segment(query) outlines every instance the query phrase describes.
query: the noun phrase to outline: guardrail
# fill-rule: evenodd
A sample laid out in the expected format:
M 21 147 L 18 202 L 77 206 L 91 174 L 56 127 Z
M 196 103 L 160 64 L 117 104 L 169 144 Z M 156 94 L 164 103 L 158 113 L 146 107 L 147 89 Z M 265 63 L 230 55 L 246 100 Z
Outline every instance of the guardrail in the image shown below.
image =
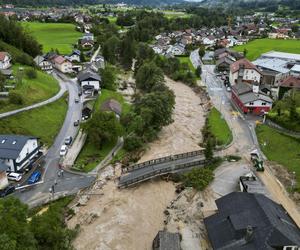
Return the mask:
M 147 161 L 137 164 L 132 165 L 127 168 L 127 172 L 129 172 L 129 173 L 138 169 L 155 165 L 163 163 L 175 161 L 181 159 L 193 157 L 198 155 L 202 155 L 204 152 L 204 150 L 196 150 L 198 151 L 194 151 L 180 154 L 172 155 L 155 159 Z
M 202 159 L 197 161 L 186 163 L 160 169 L 154 170 L 153 172 L 136 177 L 122 182 L 122 176 L 120 179 L 118 187 L 121 188 L 125 188 L 138 183 L 154 178 L 158 176 L 162 176 L 168 174 L 179 172 L 180 170 L 185 169 L 192 167 L 199 166 L 204 167 L 207 161 L 204 159 Z

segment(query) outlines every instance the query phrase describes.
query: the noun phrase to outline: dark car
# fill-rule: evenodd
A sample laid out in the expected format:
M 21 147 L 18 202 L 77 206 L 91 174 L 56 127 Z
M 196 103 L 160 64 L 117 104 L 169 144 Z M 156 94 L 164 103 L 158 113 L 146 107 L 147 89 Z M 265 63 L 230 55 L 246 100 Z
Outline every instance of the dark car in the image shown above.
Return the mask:
M 33 184 L 39 181 L 41 177 L 41 173 L 38 171 L 34 171 L 31 175 L 28 180 L 28 184 Z
M 2 197 L 2 198 L 14 192 L 15 191 L 15 187 L 12 185 L 10 185 L 5 188 L 6 189 L 0 190 L 0 197 Z
M 65 145 L 71 145 L 73 140 L 72 136 L 70 136 L 66 138 L 65 141 Z

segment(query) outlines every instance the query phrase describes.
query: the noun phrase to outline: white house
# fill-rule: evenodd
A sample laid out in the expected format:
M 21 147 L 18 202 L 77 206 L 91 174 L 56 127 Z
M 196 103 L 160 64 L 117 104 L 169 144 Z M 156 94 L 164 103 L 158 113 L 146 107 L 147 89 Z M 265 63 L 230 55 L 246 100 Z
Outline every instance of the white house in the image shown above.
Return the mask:
M 38 56 L 34 58 L 34 60 L 35 64 L 39 67 L 44 71 L 52 71 L 53 68 L 51 62 L 47 60 L 46 60 L 44 56 Z
M 101 78 L 97 73 L 87 70 L 84 70 L 79 73 L 77 77 L 80 85 L 84 91 L 86 90 L 90 90 L 94 91 L 99 92 L 100 88 Z
M 230 65 L 230 69 L 229 80 L 231 84 L 232 85 L 236 84 L 239 78 L 242 81 L 250 83 L 259 82 L 260 82 L 261 78 L 261 73 L 257 67 L 252 63 L 246 59 L 240 59 Z
M 62 72 L 63 73 L 69 73 L 73 72 L 72 67 L 72 63 L 67 59 L 61 56 L 57 56 L 52 59 L 52 61 L 53 67 Z
M 11 62 L 11 57 L 9 53 L 5 52 L 0 52 L 0 69 L 6 69 L 10 67 L 11 65 L 10 60 Z
M 8 171 L 16 172 L 20 171 L 30 163 L 31 159 L 35 157 L 39 152 L 40 147 L 38 143 L 38 138 L 29 136 L 15 135 L 0 135 L 0 159 L 4 164 L 8 166 Z

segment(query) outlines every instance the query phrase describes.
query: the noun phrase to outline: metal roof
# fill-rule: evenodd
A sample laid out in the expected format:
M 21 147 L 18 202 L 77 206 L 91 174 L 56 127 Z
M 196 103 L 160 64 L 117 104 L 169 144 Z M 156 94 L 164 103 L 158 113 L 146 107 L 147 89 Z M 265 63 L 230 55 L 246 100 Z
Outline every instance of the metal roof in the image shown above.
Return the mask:
M 5 161 L 0 160 L 0 172 L 3 172 L 7 170 L 8 168 L 8 166 L 3 162 Z
M 270 51 L 270 52 L 265 53 L 261 55 L 262 57 L 277 58 L 285 60 L 294 61 L 300 61 L 300 54 L 296 54 L 283 52 L 274 51 Z
M 295 72 L 299 72 L 300 74 L 300 65 L 296 64 L 298 65 L 294 65 L 291 69 L 291 71 Z
M 282 206 L 276 203 L 262 194 L 239 192 L 233 192 L 215 201 L 218 208 L 217 213 L 204 219 L 204 222 L 207 229 L 209 238 L 214 249 L 235 249 L 239 250 L 252 249 L 271 249 L 280 248 L 284 246 L 300 246 L 300 231 L 298 227 Z M 249 229 L 251 229 L 249 234 Z
M 18 158 L 21 151 L 29 139 L 37 139 L 37 137 L 30 136 L 16 135 L 0 135 L 0 159 L 16 159 Z
M 287 61 L 281 59 L 275 58 L 260 58 L 254 61 L 253 60 L 253 64 L 259 67 L 261 67 L 270 70 L 276 71 L 282 73 L 288 73 L 290 70 L 286 67 L 287 65 Z
M 82 82 L 83 81 L 91 78 L 98 81 L 102 81 L 101 80 L 100 74 L 99 76 L 97 73 L 92 72 L 88 70 L 84 70 L 86 71 L 81 71 L 78 75 L 77 77 L 80 82 Z

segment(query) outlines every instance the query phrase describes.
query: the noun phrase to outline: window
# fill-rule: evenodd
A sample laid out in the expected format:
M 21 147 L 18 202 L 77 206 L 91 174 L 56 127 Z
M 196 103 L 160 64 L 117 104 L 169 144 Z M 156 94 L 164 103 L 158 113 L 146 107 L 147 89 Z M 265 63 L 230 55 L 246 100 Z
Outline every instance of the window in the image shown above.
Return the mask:
M 262 106 L 265 106 L 267 104 L 264 102 L 262 102 Z
M 254 105 L 254 103 L 252 102 L 250 102 L 249 105 Z

